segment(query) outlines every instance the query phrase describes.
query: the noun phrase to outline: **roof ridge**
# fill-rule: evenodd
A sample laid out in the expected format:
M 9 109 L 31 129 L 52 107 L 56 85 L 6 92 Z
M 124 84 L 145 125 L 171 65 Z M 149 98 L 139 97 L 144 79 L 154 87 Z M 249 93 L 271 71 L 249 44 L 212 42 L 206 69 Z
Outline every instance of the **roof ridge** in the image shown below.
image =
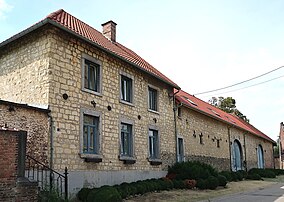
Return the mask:
M 59 14 L 63 12 L 65 12 L 65 13 L 67 12 L 62 9 L 60 9 L 56 11 L 49 14 L 46 18 L 52 19 L 53 18 Z

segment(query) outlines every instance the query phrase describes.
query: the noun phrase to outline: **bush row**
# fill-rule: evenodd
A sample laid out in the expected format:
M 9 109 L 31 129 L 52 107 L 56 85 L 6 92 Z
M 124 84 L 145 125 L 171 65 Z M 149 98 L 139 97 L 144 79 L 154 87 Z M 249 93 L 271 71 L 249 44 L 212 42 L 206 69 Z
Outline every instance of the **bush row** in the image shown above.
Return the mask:
M 219 186 L 226 186 L 227 182 L 234 181 L 240 181 L 244 179 L 260 180 L 264 177 L 274 178 L 277 174 L 278 175 L 284 174 L 284 170 L 276 169 L 252 169 L 248 172 L 242 171 L 233 172 L 229 171 L 223 171 L 218 173 L 213 167 L 207 164 L 195 161 L 191 162 L 183 162 L 174 164 L 172 167 L 169 167 L 167 176 L 163 178 L 159 179 L 151 179 L 129 183 L 123 183 L 119 185 L 111 186 L 105 186 L 98 188 L 88 189 L 90 188 L 83 188 L 79 191 L 78 196 L 79 199 L 84 202 L 101 201 L 106 202 L 110 201 L 119 202 L 126 198 L 130 196 L 142 194 L 149 192 L 166 190 L 177 189 L 191 189 L 195 187 L 199 189 L 215 189 Z
M 267 178 L 274 178 L 278 175 L 282 175 L 284 174 L 284 170 L 276 169 L 262 169 L 254 168 L 248 171 L 250 172 L 247 172 L 251 175 L 255 175 L 257 174 L 262 177 Z
M 94 189 L 86 188 L 82 188 L 78 193 L 78 197 L 81 201 L 86 202 L 100 201 L 105 202 L 118 202 L 130 196 L 138 195 L 150 192 L 167 190 L 176 189 L 191 189 L 196 186 L 196 180 L 171 180 L 167 178 L 162 178 L 160 179 L 151 179 L 129 183 L 125 182 L 119 185 L 109 186 L 103 186 L 99 188 L 92 188 Z
M 222 173 L 218 173 L 216 169 L 215 169 L 210 165 L 201 162 L 195 161 L 191 161 L 193 162 L 183 162 L 177 163 L 172 166 L 168 169 L 168 173 L 167 176 L 169 179 L 176 180 L 193 179 L 197 181 L 196 187 L 200 189 L 215 189 L 219 186 L 226 186 L 227 182 L 227 180 L 226 176 L 222 175 Z

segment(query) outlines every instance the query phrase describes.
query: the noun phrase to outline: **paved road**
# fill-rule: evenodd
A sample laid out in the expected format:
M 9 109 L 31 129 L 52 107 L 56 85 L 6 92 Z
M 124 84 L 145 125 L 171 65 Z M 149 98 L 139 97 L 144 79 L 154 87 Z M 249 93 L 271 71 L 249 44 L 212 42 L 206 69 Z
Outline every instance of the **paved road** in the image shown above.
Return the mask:
M 277 183 L 277 184 L 267 187 L 266 188 L 252 191 L 241 193 L 230 195 L 225 196 L 218 198 L 206 200 L 202 201 L 205 202 L 253 202 L 284 202 L 284 183 Z

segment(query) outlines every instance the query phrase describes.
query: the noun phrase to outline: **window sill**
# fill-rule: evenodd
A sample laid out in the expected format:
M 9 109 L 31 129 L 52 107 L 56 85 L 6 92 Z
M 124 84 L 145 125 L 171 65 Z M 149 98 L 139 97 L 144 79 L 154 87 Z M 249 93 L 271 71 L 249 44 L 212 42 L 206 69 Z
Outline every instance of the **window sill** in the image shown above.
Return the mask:
M 97 92 L 89 89 L 84 88 L 80 89 L 84 92 L 85 92 L 96 95 L 102 97 L 102 93 L 101 92 Z
M 159 115 L 159 112 L 151 109 L 148 109 L 148 111 Z
M 80 153 L 79 155 L 81 156 L 79 157 L 85 160 L 85 162 L 93 162 L 97 163 L 102 162 L 102 155 L 96 154 L 90 154 Z
M 136 159 L 134 157 L 124 156 L 119 156 L 119 160 L 123 161 L 125 165 L 126 164 L 132 164 L 136 163 Z
M 162 160 L 160 159 L 155 159 L 149 158 L 148 161 L 149 161 L 151 165 L 161 165 L 162 164 Z
M 132 107 L 134 107 L 134 104 L 132 102 L 128 102 L 120 99 L 120 103 L 131 106 Z

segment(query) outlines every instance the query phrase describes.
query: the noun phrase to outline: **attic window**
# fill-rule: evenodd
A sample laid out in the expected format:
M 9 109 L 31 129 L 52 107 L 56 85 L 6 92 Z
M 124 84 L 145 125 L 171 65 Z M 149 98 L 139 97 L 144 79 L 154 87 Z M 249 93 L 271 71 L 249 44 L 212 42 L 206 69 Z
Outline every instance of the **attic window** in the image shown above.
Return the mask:
M 218 113 L 212 109 L 208 107 L 208 109 L 214 113 L 216 115 L 220 117 L 221 117 L 219 113 Z
M 227 119 L 234 124 L 236 124 L 236 122 L 228 117 L 227 115 L 226 117 Z
M 189 103 L 195 106 L 199 106 L 197 104 L 187 97 L 185 96 L 183 96 Z

